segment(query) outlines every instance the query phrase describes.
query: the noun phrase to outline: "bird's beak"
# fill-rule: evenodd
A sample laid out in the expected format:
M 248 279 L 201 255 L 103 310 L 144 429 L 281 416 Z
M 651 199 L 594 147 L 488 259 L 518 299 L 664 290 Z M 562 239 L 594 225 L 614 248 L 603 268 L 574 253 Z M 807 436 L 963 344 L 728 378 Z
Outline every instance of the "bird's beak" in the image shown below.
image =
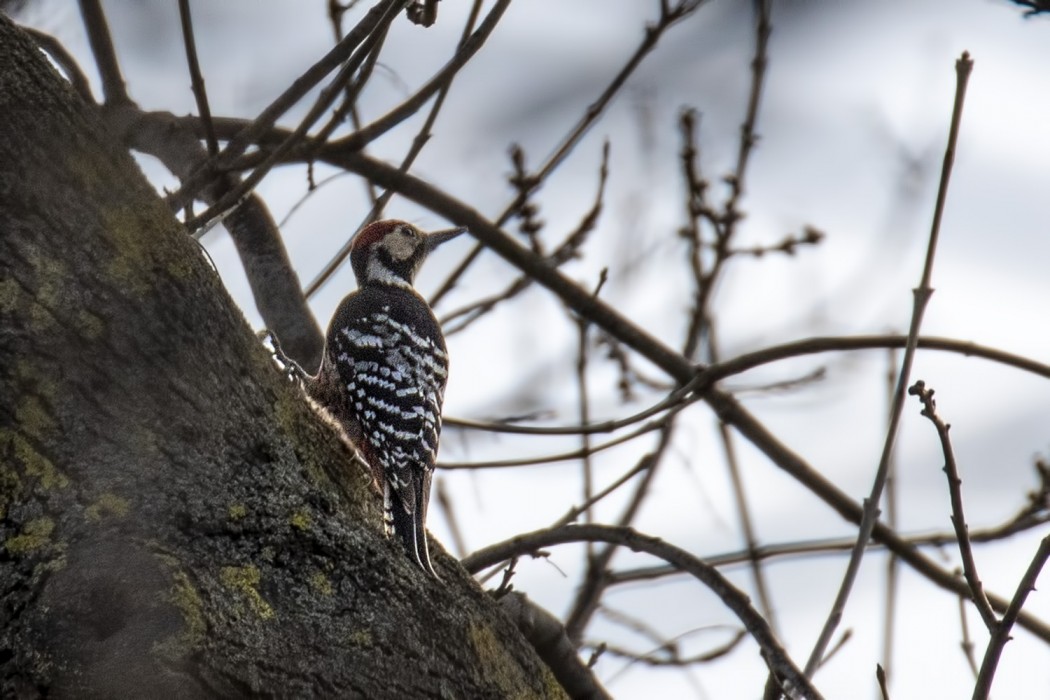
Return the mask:
M 466 227 L 460 227 L 449 229 L 432 232 L 427 234 L 426 241 L 426 246 L 428 254 L 442 244 L 454 238 L 467 231 Z

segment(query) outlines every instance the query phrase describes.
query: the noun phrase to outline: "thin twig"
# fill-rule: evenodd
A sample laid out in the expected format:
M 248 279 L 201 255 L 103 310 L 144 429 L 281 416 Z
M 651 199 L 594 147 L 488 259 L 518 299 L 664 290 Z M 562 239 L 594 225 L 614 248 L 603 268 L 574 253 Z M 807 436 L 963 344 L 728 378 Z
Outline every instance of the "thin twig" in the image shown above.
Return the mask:
M 613 432 L 642 421 L 662 412 L 692 401 L 698 397 L 689 397 L 689 391 L 683 388 L 670 393 L 667 397 L 650 407 L 624 418 L 599 422 L 585 426 L 578 425 L 545 427 L 518 425 L 505 421 L 497 422 L 472 420 L 450 417 L 443 418 L 443 427 L 511 434 L 544 435 L 577 435 L 581 433 L 596 434 Z
M 756 131 L 758 110 L 764 85 L 765 71 L 768 61 L 768 40 L 772 30 L 770 0 L 755 1 L 755 49 L 751 64 L 750 91 L 738 149 L 738 157 L 734 172 L 724 179 L 731 186 L 721 214 L 715 214 L 701 198 L 694 215 L 704 217 L 714 230 L 714 260 L 706 272 L 697 264 L 703 260 L 699 250 L 693 253 L 695 260 L 691 263 L 696 281 L 696 301 L 687 336 L 686 357 L 694 358 L 704 332 L 709 330 L 711 314 L 710 305 L 719 280 L 732 254 L 731 245 L 735 238 L 737 225 L 743 216 L 738 207 L 744 192 L 746 170 L 757 138 Z M 698 232 L 691 242 L 692 247 L 703 246 Z M 691 132 L 685 130 L 692 125 L 683 123 L 683 131 L 687 138 L 695 138 Z M 691 178 L 696 177 L 687 164 L 686 175 Z M 687 152 L 681 156 L 685 163 Z
M 880 669 L 887 684 L 893 665 L 894 636 L 898 589 L 899 569 L 899 558 L 891 551 L 886 558 L 885 609 L 884 619 L 882 663 Z M 891 457 L 885 492 L 887 519 L 888 526 L 895 531 L 898 527 L 897 488 L 897 461 L 894 453 Z M 889 350 L 886 377 L 887 405 L 892 406 L 895 377 L 896 352 Z
M 705 270 L 703 230 L 701 223 L 702 218 L 715 228 L 720 225 L 705 199 L 707 184 L 700 176 L 698 139 L 696 133 L 696 124 L 699 118 L 695 110 L 687 109 L 680 114 L 679 125 L 682 136 L 682 150 L 680 156 L 686 188 L 686 226 L 680 233 L 688 243 L 690 268 L 695 286 L 694 296 L 695 300 L 686 336 L 684 354 L 694 359 L 701 344 L 701 333 L 707 322 L 704 288 L 708 285 L 708 276 Z
M 683 656 L 677 653 L 671 644 L 664 644 L 649 652 L 643 653 L 635 652 L 603 642 L 603 653 L 628 659 L 633 663 L 640 663 L 655 667 L 673 667 L 678 668 L 691 665 L 710 662 L 721 658 L 732 652 L 747 635 L 746 631 L 740 629 L 730 640 L 712 649 L 689 656 Z M 586 646 L 597 646 L 592 643 Z
M 978 669 L 974 653 L 974 645 L 970 635 L 967 617 L 967 607 L 966 602 L 968 598 L 964 596 L 957 596 L 959 607 L 961 634 L 962 638 L 960 644 L 964 656 L 973 675 L 975 682 L 978 675 Z
M 196 49 L 189 0 L 178 0 L 181 26 L 188 66 L 190 72 L 192 88 L 205 132 L 209 155 L 213 157 L 218 154 L 218 143 L 213 124 L 203 76 L 200 67 Z
M 609 485 L 604 489 L 593 495 L 578 506 L 574 506 L 561 518 L 552 524 L 552 528 L 560 527 L 574 522 L 581 514 L 586 512 L 595 504 L 622 486 L 639 473 L 651 468 L 654 458 L 653 454 L 645 454 L 635 466 Z
M 576 317 L 578 336 L 576 375 L 578 395 L 578 417 L 581 425 L 588 425 L 590 421 L 590 407 L 587 382 L 588 344 L 588 335 L 589 323 L 584 317 Z M 582 484 L 582 503 L 591 503 L 593 496 L 593 468 L 590 435 L 584 432 L 580 436 L 580 447 L 583 453 L 581 458 Z M 593 522 L 593 513 L 589 507 L 582 512 L 585 524 Z M 593 555 L 593 543 L 587 543 L 585 555 L 588 561 Z
M 323 187 L 338 179 L 351 175 L 343 170 L 332 174 L 317 182 L 305 192 L 287 212 L 278 224 L 279 228 L 283 229 L 290 220 L 293 215 L 306 203 L 308 199 L 316 193 Z
M 692 633 L 711 630 L 709 628 L 702 630 L 695 630 L 677 636 L 672 639 L 668 639 L 648 621 L 640 617 L 631 615 L 625 612 L 603 604 L 599 611 L 602 618 L 614 624 L 624 628 L 658 646 L 660 650 L 666 651 L 673 656 L 677 656 L 676 650 L 667 648 L 673 646 L 675 642 Z M 726 625 L 719 625 L 726 629 L 736 629 Z M 585 646 L 596 646 L 598 645 L 588 642 Z
M 680 406 L 661 418 L 642 425 L 632 431 L 621 436 L 593 446 L 588 450 L 578 449 L 566 452 L 533 457 L 502 460 L 494 460 L 479 462 L 439 462 L 437 466 L 441 469 L 467 469 L 523 467 L 549 463 L 581 459 L 587 454 L 594 454 L 628 442 L 641 435 L 657 430 L 665 430 L 670 421 L 684 406 Z
M 733 176 L 730 178 L 731 194 L 725 206 L 723 214 L 727 227 L 731 229 L 740 216 L 737 206 L 744 189 L 745 176 L 751 153 L 758 139 L 755 129 L 765 73 L 768 63 L 768 40 L 773 28 L 770 21 L 771 7 L 771 0 L 760 0 L 756 4 L 758 12 L 756 27 L 756 50 L 751 66 L 752 73 L 751 88 L 745 119 L 741 127 L 741 137 L 739 143 L 737 161 Z
M 767 347 L 706 367 L 700 380 L 694 386 L 694 391 L 701 391 L 728 377 L 774 362 L 818 353 L 884 349 L 900 349 L 907 346 L 909 336 L 897 335 L 864 335 L 860 336 L 815 337 Z M 1045 378 L 1050 380 L 1050 365 L 994 348 L 967 341 L 931 336 L 918 338 L 917 348 L 927 350 L 936 350 L 981 358 Z
M 344 123 L 348 115 L 354 111 L 357 99 L 371 77 L 384 47 L 389 31 L 390 23 L 383 23 L 377 29 L 377 36 L 375 42 L 369 47 L 368 52 L 355 76 L 344 86 L 344 98 L 339 107 L 334 110 L 328 121 L 314 136 L 314 140 L 318 142 L 326 142 L 338 127 Z
M 882 664 L 877 664 L 876 671 L 876 676 L 879 686 L 882 700 L 890 700 L 890 696 L 888 688 L 888 675 Z
M 435 494 L 436 500 L 448 527 L 452 541 L 454 556 L 461 557 L 467 553 L 467 547 L 455 514 L 455 510 L 448 492 L 445 479 L 439 478 L 436 482 Z
M 385 115 L 345 138 L 318 145 L 326 151 L 347 152 L 355 152 L 418 112 L 427 101 L 448 83 L 482 46 L 499 21 L 510 0 L 498 0 L 485 20 L 471 36 L 464 42 L 456 53 L 433 77 L 411 96 Z
M 332 25 L 335 43 L 339 42 L 343 39 L 342 18 L 345 13 L 354 3 L 350 3 L 346 6 L 340 4 L 338 0 L 328 0 L 328 12 L 330 21 Z M 375 202 L 377 198 L 376 188 L 370 181 L 364 180 L 363 184 L 370 201 Z M 358 111 L 355 104 L 350 111 L 354 131 L 360 130 L 361 126 Z M 311 193 L 315 188 L 311 186 L 307 194 Z M 367 62 L 363 70 L 369 70 Z
M 80 8 L 86 31 L 102 84 L 105 104 L 111 106 L 131 103 L 119 65 L 105 15 L 99 0 L 80 0 Z
M 984 700 L 988 698 L 996 669 L 1005 644 L 1011 639 L 1010 632 L 1021 613 L 1022 608 L 1029 593 L 1035 589 L 1035 584 L 1043 567 L 1050 556 L 1050 536 L 1046 536 L 1041 542 L 1037 551 L 1019 584 L 1002 619 L 992 636 L 984 656 L 973 694 L 973 700 Z
M 812 674 L 818 666 L 829 641 L 842 616 L 861 564 L 866 547 L 879 516 L 879 504 L 887 476 L 897 432 L 925 308 L 933 290 L 931 286 L 932 269 L 947 190 L 954 158 L 968 78 L 973 64 L 967 52 L 956 63 L 957 83 L 951 123 L 923 273 L 919 286 L 914 291 L 914 302 L 911 323 L 890 415 L 889 427 L 870 494 L 863 504 L 863 513 L 856 544 L 831 611 L 806 665 L 806 674 Z
M 595 228 L 604 206 L 604 197 L 609 171 L 608 165 L 611 145 L 606 141 L 603 146 L 597 190 L 592 206 L 582 217 L 579 223 L 545 259 L 554 267 L 558 267 L 571 260 L 579 257 L 579 252 L 590 234 Z M 532 286 L 534 280 L 528 275 L 523 275 L 516 279 L 503 291 L 476 301 L 464 307 L 445 314 L 441 320 L 447 336 L 464 330 L 471 324 L 495 308 L 497 304 L 512 298 Z M 530 243 L 535 253 L 542 255 L 542 251 L 537 249 L 540 240 L 534 235 L 529 235 Z M 535 225 L 538 232 L 538 224 L 529 217 L 522 223 L 523 231 Z M 451 321 L 464 316 L 467 317 L 455 326 L 447 327 Z M 521 189 L 522 197 L 527 197 L 528 187 Z M 523 174 L 522 177 L 527 179 L 529 175 Z
M 361 122 L 357 102 L 358 97 L 371 79 L 383 48 L 385 47 L 388 34 L 389 24 L 383 28 L 383 34 L 372 48 L 354 79 L 346 87 L 342 105 L 336 109 L 329 121 L 314 137 L 315 141 L 325 142 L 330 136 L 349 116 L 353 131 L 361 129 Z M 362 184 L 370 201 L 375 205 L 379 198 L 375 184 L 368 180 L 363 180 Z M 336 41 L 341 40 L 341 24 L 339 20 L 338 10 L 330 10 L 335 27 Z M 310 190 L 315 189 L 310 178 Z M 312 159 L 308 164 L 313 165 Z
M 937 431 L 945 461 L 944 471 L 948 479 L 952 513 L 951 519 L 957 538 L 963 565 L 964 576 L 970 588 L 971 598 L 977 609 L 989 632 L 994 632 L 999 622 L 984 592 L 983 585 L 977 572 L 963 507 L 960 476 L 949 434 L 950 427 L 937 413 L 933 389 L 927 389 L 924 382 L 920 380 L 908 389 L 908 394 L 918 396 L 923 406 L 921 414 L 932 422 Z
M 719 439 L 723 448 L 727 468 L 729 472 L 738 517 L 746 548 L 752 555 L 756 552 L 758 545 L 754 532 L 753 520 L 742 478 L 731 434 L 725 423 L 718 422 Z M 772 629 L 776 630 L 775 616 L 760 558 L 756 556 L 749 556 L 749 564 L 761 611 Z
M 608 584 L 607 576 L 609 567 L 617 548 L 616 543 L 609 543 L 590 559 L 584 573 L 583 580 L 577 591 L 566 620 L 566 628 L 570 639 L 579 644 L 582 640 L 583 634 L 601 599 L 602 595 Z M 665 419 L 659 431 L 657 442 L 648 467 L 636 484 L 627 504 L 617 521 L 618 527 L 627 527 L 632 524 L 646 498 L 660 462 L 671 443 L 674 427 L 673 415 L 669 414 Z
M 738 462 L 731 432 L 724 422 L 718 421 L 719 439 L 723 449 L 727 469 L 729 473 L 739 523 L 748 551 L 754 552 L 758 545 L 749 502 Z M 777 630 L 771 599 L 760 559 L 752 556 L 749 563 L 761 610 L 773 630 Z M 710 324 L 708 338 L 709 351 L 712 361 L 718 362 L 719 345 L 714 325 Z

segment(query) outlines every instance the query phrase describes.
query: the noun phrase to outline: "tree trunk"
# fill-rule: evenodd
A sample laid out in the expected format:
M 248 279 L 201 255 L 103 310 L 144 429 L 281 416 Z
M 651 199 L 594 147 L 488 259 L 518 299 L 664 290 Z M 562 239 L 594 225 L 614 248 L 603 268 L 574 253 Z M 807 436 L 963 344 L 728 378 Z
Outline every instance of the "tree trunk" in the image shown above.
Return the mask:
M 369 478 L 276 369 L 200 252 L 146 182 L 132 160 L 103 129 L 96 109 L 68 88 L 26 36 L 0 16 L 0 697 L 181 697 L 245 695 L 363 697 L 548 697 L 562 694 L 553 678 L 495 604 L 455 562 L 435 546 L 435 563 L 444 581 L 436 582 L 412 565 L 399 543 L 382 535 L 380 503 Z

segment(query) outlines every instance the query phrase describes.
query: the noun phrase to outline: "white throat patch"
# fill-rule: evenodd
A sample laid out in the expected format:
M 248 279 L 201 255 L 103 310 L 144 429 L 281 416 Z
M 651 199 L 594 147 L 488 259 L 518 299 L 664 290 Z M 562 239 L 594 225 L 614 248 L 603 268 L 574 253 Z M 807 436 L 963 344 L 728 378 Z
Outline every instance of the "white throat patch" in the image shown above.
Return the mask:
M 393 272 L 387 266 L 383 264 L 378 255 L 374 254 L 368 260 L 367 275 L 367 279 L 373 282 L 395 286 L 407 289 L 412 289 L 411 283 Z

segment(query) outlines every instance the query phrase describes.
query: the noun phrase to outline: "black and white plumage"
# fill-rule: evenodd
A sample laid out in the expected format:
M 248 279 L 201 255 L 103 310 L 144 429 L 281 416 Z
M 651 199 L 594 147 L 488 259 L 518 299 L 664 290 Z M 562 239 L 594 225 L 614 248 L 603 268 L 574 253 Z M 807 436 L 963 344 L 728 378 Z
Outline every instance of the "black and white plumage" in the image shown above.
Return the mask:
M 439 324 L 426 301 L 411 285 L 427 253 L 463 231 L 458 229 L 427 234 L 402 221 L 388 220 L 371 224 L 358 234 L 351 247 L 351 263 L 360 288 L 343 299 L 329 326 L 319 375 L 305 379 L 307 393 L 324 406 L 361 450 L 383 490 L 386 524 L 399 536 L 420 567 L 437 577 L 430 560 L 424 528 L 441 427 L 441 411 L 448 370 L 447 350 Z

